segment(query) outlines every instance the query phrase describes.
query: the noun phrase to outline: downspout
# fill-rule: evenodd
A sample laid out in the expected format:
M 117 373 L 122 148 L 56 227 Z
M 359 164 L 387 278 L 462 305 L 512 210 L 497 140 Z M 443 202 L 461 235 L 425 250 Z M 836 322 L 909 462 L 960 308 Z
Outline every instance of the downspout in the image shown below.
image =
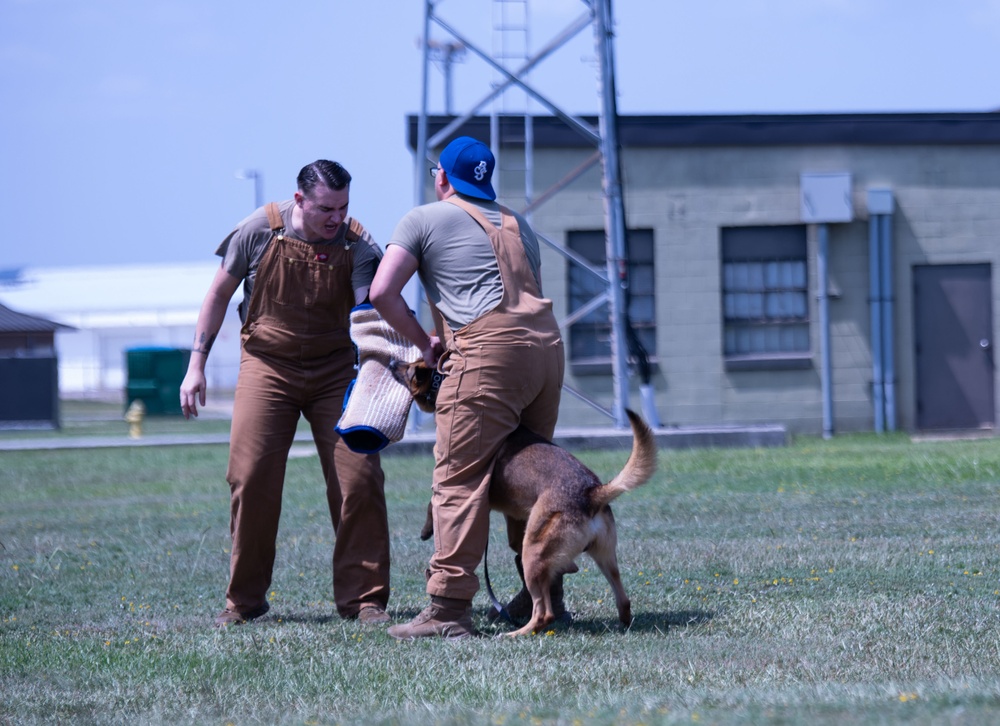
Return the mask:
M 881 276 L 880 265 L 881 256 L 880 233 L 880 215 L 870 213 L 869 222 L 870 313 L 871 328 L 870 341 L 873 370 L 873 391 L 874 429 L 876 433 L 883 433 L 885 429 L 884 416 L 884 390 L 882 352 L 882 334 L 881 330 L 882 312 Z
M 818 297 L 820 334 L 823 435 L 825 440 L 833 437 L 833 410 L 831 370 L 830 335 L 828 281 L 828 225 L 821 222 L 818 226 L 818 253 L 817 257 Z
M 891 228 L 894 203 L 891 188 L 868 189 L 867 200 L 870 222 L 870 243 L 869 247 L 871 283 L 871 343 L 873 366 L 873 397 L 875 432 L 896 431 L 893 311 L 894 294 L 892 270 L 893 264 Z
M 896 431 L 896 420 L 894 349 L 894 330 L 893 323 L 894 315 L 893 258 L 891 197 L 890 199 L 890 211 L 881 216 L 882 274 L 882 292 L 883 296 L 882 313 L 883 356 L 886 424 L 888 431 Z

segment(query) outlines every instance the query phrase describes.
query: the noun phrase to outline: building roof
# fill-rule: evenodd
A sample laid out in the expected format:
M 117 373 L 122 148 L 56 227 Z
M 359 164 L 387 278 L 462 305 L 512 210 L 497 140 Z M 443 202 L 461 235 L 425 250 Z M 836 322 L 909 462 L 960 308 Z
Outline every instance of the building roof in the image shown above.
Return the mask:
M 71 327 L 43 318 L 18 312 L 0 304 L 0 333 L 27 333 L 54 332 L 58 330 L 69 330 Z
M 146 326 L 151 325 L 194 324 L 203 299 L 220 264 L 217 259 L 193 263 L 131 264 L 124 265 L 39 268 L 28 267 L 0 278 L 0 302 L 77 328 Z M 242 292 L 238 291 L 235 298 L 242 298 Z
M 801 145 L 920 145 L 993 144 L 1000 143 L 1000 112 L 986 112 L 781 114 L 684 115 L 619 115 L 618 120 L 618 137 L 624 147 L 643 147 Z M 533 116 L 533 144 L 539 148 L 590 148 L 594 145 L 580 133 L 555 116 Z M 500 144 L 519 145 L 525 143 L 523 117 L 514 115 L 499 119 Z M 490 117 L 476 116 L 468 119 L 450 138 L 464 134 L 480 138 L 490 138 Z M 454 120 L 454 116 L 428 115 L 428 136 L 433 136 Z M 416 149 L 419 115 L 410 115 L 407 140 L 411 149 Z M 598 118 L 594 116 L 577 116 L 579 120 L 598 130 Z

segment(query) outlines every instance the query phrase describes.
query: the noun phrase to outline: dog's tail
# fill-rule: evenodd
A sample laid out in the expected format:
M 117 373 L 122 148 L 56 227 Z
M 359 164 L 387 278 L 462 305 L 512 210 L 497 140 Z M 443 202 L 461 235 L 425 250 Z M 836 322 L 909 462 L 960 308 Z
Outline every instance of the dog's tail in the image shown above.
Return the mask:
M 626 410 L 633 432 L 633 446 L 631 454 L 622 471 L 606 484 L 591 490 L 591 503 L 598 509 L 610 503 L 619 496 L 640 486 L 648 481 L 656 471 L 657 463 L 657 448 L 654 433 L 639 415 L 630 410 Z

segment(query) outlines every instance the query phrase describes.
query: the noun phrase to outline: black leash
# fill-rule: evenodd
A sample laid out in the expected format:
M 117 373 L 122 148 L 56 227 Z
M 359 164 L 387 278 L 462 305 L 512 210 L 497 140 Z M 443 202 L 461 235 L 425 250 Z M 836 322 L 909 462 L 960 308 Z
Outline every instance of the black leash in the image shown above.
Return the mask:
M 514 625 L 514 622 L 503 604 L 499 602 L 494 593 L 491 584 L 488 571 L 488 546 L 489 540 L 487 537 L 487 541 L 483 559 L 484 576 L 487 592 L 491 600 L 493 609 L 510 624 Z

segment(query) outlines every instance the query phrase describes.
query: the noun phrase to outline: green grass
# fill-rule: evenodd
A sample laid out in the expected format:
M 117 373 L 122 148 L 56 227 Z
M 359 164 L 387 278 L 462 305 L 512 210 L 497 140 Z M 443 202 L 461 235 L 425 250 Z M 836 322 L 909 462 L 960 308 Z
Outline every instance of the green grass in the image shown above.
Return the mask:
M 0 429 L 0 439 L 6 440 L 31 439 L 54 440 L 76 437 L 117 437 L 128 438 L 129 424 L 124 421 L 125 408 L 121 401 L 105 400 L 65 399 L 60 402 L 59 419 L 60 427 L 56 429 L 40 427 L 36 428 Z M 230 429 L 229 411 L 202 410 L 199 418 L 188 421 L 179 414 L 145 416 L 142 425 L 143 436 L 171 434 L 195 435 L 202 434 L 227 434 Z
M 585 556 L 565 587 L 574 622 L 527 638 L 396 643 L 383 632 L 335 617 L 330 588 L 331 528 L 314 455 L 290 460 L 269 616 L 255 624 L 220 632 L 210 626 L 222 605 L 228 570 L 228 495 L 225 446 L 0 452 L 0 723 L 351 724 L 986 723 L 1000 718 L 1000 496 L 1000 439 L 915 444 L 896 434 L 798 440 L 788 448 L 663 451 L 656 480 L 616 501 L 620 565 L 636 619 L 629 631 L 619 629 L 610 589 Z M 422 574 L 432 547 L 418 538 L 429 490 L 431 457 L 393 455 L 384 456 L 392 535 L 394 620 L 408 619 L 426 604 Z M 490 558 L 494 589 L 507 598 L 518 588 L 500 517 L 493 516 Z M 627 451 L 577 453 L 605 479 L 621 467 Z M 477 625 L 490 635 L 504 631 L 485 622 L 488 601 L 483 592 L 475 600 Z

